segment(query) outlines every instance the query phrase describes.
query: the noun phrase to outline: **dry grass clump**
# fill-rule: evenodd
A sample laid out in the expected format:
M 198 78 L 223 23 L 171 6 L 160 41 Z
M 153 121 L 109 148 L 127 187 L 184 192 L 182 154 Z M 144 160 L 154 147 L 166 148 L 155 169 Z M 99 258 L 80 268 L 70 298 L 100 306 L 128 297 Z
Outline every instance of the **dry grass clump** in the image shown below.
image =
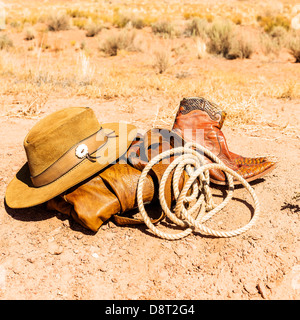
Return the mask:
M 90 14 L 89 12 L 81 10 L 77 8 L 67 8 L 66 13 L 68 15 L 73 18 L 89 18 Z
M 249 59 L 252 54 L 254 50 L 254 44 L 251 38 L 251 34 L 245 32 L 238 27 L 234 27 L 231 21 L 227 20 L 216 20 L 208 27 L 206 32 L 208 36 L 209 40 L 207 44 L 207 48 L 210 53 L 221 55 L 227 59 L 234 59 L 238 58 L 245 59 Z
M 13 41 L 9 38 L 7 34 L 4 34 L 0 36 L 0 50 L 7 49 L 13 47 Z
M 157 72 L 161 74 L 163 73 L 170 67 L 171 63 L 171 55 L 169 51 L 165 49 L 160 49 L 162 50 L 158 50 L 154 53 L 155 59 L 154 57 L 154 62 L 153 67 L 159 71 Z
M 241 14 L 235 14 L 230 16 L 230 20 L 235 24 L 237 25 L 241 25 L 242 23 L 242 18 Z
M 262 33 L 261 35 L 260 33 L 260 39 L 259 41 L 262 52 L 266 55 L 268 55 L 272 54 L 276 55 L 279 53 L 280 47 L 278 41 L 273 37 L 266 33 Z
M 158 34 L 164 36 L 172 36 L 175 34 L 175 30 L 173 25 L 169 22 L 164 20 L 162 21 L 158 21 L 152 24 L 151 26 L 153 33 Z
M 124 29 L 124 30 L 110 34 L 100 43 L 99 50 L 110 56 L 116 56 L 119 50 L 135 51 L 138 50 L 138 49 L 135 43 L 136 33 L 134 30 L 128 30 Z
M 72 21 L 73 26 L 75 26 L 79 29 L 84 29 L 86 26 L 88 22 L 89 21 L 85 18 L 73 18 Z
M 133 17 L 131 20 L 132 26 L 137 29 L 141 29 L 148 25 L 148 22 L 144 19 L 136 17 Z
M 287 42 L 287 47 L 292 55 L 293 55 L 296 60 L 295 61 L 296 63 L 300 63 L 300 33 L 296 34 L 292 34 L 288 37 Z
M 189 19 L 198 18 L 204 19 L 209 22 L 212 22 L 214 20 L 214 16 L 213 15 L 208 13 L 209 14 L 205 14 L 198 12 L 187 12 L 183 13 L 183 15 L 184 19 L 189 20 Z
M 120 13 L 119 10 L 115 10 L 113 18 L 113 25 L 119 28 L 124 28 L 130 21 L 130 17 L 127 15 Z
M 208 28 L 209 28 L 207 20 L 206 20 L 202 18 L 196 17 L 192 19 L 192 20 L 187 26 L 185 30 L 185 34 L 186 34 L 189 36 L 197 36 L 203 38 L 201 39 L 206 39 L 207 37 Z
M 76 74 L 79 86 L 85 86 L 90 85 L 93 83 L 95 71 L 95 67 L 91 64 L 90 59 L 83 51 L 80 51 L 78 56 L 77 63 L 77 70 Z
M 288 32 L 285 27 L 279 26 L 275 26 L 269 33 L 270 36 L 277 39 L 284 39 L 286 36 Z
M 70 26 L 70 20 L 69 16 L 64 13 L 54 13 L 50 14 L 47 20 L 47 24 L 49 32 L 50 31 L 55 31 L 68 30 Z
M 86 26 L 85 31 L 86 29 L 86 37 L 93 37 L 97 35 L 102 29 L 102 25 L 94 23 L 90 23 L 90 24 Z
M 217 20 L 212 23 L 207 33 L 209 38 L 208 47 L 208 52 L 216 54 L 224 56 L 222 57 L 227 57 L 230 51 L 231 47 L 231 43 L 233 35 L 233 31 L 232 24 L 230 21 L 226 20 Z
M 278 84 L 268 84 L 268 86 L 266 86 L 265 95 L 273 98 L 282 99 L 288 99 L 286 100 L 296 99 L 300 97 L 299 91 L 299 87 L 297 87 L 297 81 L 295 80 L 290 80 L 288 81 L 283 81 L 282 83 Z
M 24 39 L 28 41 L 33 40 L 35 38 L 34 31 L 32 28 L 28 28 L 27 30 L 26 28 L 25 35 Z
M 149 25 L 149 21 L 146 20 L 148 19 L 144 19 L 133 14 L 127 14 L 121 13 L 120 14 L 119 9 L 116 9 L 113 16 L 112 23 L 114 26 L 120 28 L 124 28 L 129 25 L 137 29 L 141 29 L 148 25 Z
M 241 32 L 243 33 L 236 33 L 232 39 L 230 44 L 230 48 L 229 52 L 227 56 L 228 59 L 234 59 L 238 58 L 245 59 L 249 59 L 253 52 L 254 51 L 254 47 L 253 43 L 250 38 L 249 40 L 249 36 L 247 33 Z
M 286 45 L 286 39 L 288 35 L 288 32 L 284 27 L 280 26 L 276 26 L 271 30 L 273 31 L 269 32 L 269 36 L 273 39 L 274 43 L 278 45 L 278 47 L 282 47 Z

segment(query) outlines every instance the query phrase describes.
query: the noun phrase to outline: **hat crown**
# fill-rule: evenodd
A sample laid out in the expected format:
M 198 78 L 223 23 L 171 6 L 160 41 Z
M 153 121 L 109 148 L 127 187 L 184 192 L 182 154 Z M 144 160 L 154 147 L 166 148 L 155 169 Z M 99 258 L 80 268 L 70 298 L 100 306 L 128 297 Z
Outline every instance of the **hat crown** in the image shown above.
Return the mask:
M 95 133 L 100 129 L 100 125 L 92 109 L 91 108 L 75 107 L 70 107 L 53 113 L 41 120 L 31 129 L 25 138 L 24 142 L 24 146 L 26 153 L 31 176 L 36 176 L 40 174 L 48 168 L 76 144 Z

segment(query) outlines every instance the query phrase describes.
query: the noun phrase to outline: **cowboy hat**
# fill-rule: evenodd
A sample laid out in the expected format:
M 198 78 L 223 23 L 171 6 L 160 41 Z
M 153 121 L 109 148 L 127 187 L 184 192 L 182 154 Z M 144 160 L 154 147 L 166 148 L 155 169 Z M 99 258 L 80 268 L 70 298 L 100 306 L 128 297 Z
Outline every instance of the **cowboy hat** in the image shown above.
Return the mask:
M 136 127 L 130 124 L 120 123 L 99 123 L 92 109 L 83 107 L 71 107 L 54 112 L 38 122 L 28 133 L 24 141 L 24 146 L 27 157 L 27 161 L 8 185 L 5 196 L 6 204 L 12 208 L 24 208 L 34 206 L 45 202 L 60 194 L 79 183 L 92 176 L 115 161 L 125 153 L 136 136 Z

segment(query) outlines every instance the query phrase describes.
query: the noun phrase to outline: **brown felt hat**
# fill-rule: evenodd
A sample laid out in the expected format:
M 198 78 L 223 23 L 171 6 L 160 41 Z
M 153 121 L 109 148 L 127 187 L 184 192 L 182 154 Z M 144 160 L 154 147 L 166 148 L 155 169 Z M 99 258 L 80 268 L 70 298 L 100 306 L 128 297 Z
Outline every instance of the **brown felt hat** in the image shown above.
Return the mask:
M 137 130 L 134 125 L 123 123 L 104 123 L 100 124 L 91 108 L 79 107 L 71 107 L 54 112 L 37 123 L 29 132 L 25 138 L 24 145 L 27 157 L 27 162 L 19 171 L 7 187 L 5 198 L 7 205 L 12 208 L 24 208 L 34 206 L 46 202 L 70 188 L 90 177 L 114 162 L 125 153 L 136 136 Z

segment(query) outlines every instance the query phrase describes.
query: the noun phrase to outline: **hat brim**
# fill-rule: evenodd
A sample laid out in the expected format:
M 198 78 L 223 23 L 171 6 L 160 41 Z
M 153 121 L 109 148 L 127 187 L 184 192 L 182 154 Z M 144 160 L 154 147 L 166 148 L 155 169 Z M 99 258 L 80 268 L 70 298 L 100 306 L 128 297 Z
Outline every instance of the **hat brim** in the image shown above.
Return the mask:
M 47 185 L 40 187 L 35 187 L 32 183 L 28 163 L 23 166 L 9 184 L 6 191 L 5 198 L 6 204 L 12 208 L 26 208 L 41 204 L 57 196 L 72 187 L 89 178 L 115 161 L 125 153 L 135 138 L 137 133 L 137 129 L 134 125 L 122 123 L 106 123 L 101 125 L 105 132 L 107 134 L 114 131 L 116 137 L 110 137 L 104 147 L 95 152 L 101 161 L 97 161 L 93 162 L 85 158 L 81 163 L 58 179 Z M 126 131 L 121 131 L 119 126 L 126 125 Z

